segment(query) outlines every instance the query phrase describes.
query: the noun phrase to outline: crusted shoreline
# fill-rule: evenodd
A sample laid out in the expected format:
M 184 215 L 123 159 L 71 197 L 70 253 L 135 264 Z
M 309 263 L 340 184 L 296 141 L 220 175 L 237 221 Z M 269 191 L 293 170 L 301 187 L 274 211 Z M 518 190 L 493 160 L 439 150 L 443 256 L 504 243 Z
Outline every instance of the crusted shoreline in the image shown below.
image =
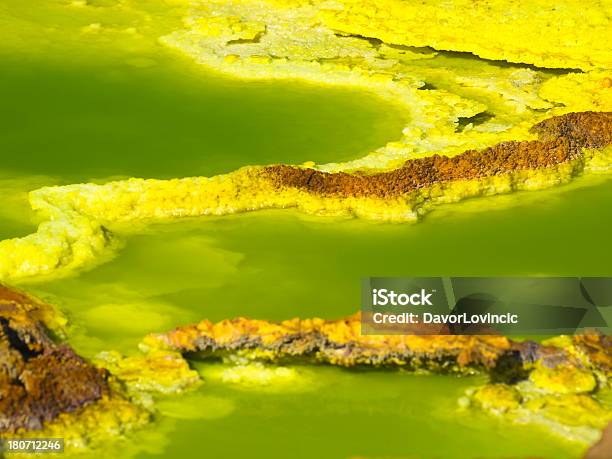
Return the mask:
M 66 446 L 72 450 L 92 446 L 100 446 L 107 440 L 142 426 L 149 422 L 150 414 L 127 398 L 116 380 L 107 369 L 92 364 L 81 357 L 67 344 L 58 342 L 53 333 L 61 333 L 65 321 L 53 307 L 23 293 L 0 284 L 0 432 L 5 438 L 34 437 L 59 437 L 65 439 Z
M 45 219 L 34 234 L 22 238 L 0 241 L 0 280 L 59 274 L 92 264 L 116 245 L 115 228 L 134 222 L 146 223 L 210 215 L 223 215 L 269 208 L 295 208 L 306 213 L 331 216 L 350 215 L 373 220 L 410 222 L 416 220 L 436 205 L 478 196 L 487 196 L 521 190 L 538 190 L 565 183 L 584 173 L 608 173 L 612 165 L 611 133 L 612 112 L 582 112 L 554 117 L 532 127 L 541 140 L 502 143 L 481 151 L 469 151 L 454 157 L 435 156 L 410 160 L 398 169 L 379 173 L 356 172 L 351 174 L 344 172 L 328 173 L 312 169 L 289 166 L 248 166 L 225 175 L 167 180 L 132 179 L 99 185 L 82 184 L 43 188 L 30 193 L 30 203 Z
M 62 413 L 72 412 L 93 403 L 109 395 L 108 373 L 87 363 L 65 344 L 55 344 L 49 337 L 40 321 L 35 318 L 45 306 L 33 301 L 26 296 L 8 289 L 0 285 L 0 394 L 0 431 L 13 433 L 20 429 L 32 430 L 40 429 L 44 422 L 52 420 Z
M 148 335 L 143 341 L 142 348 L 172 350 L 204 358 L 210 358 L 237 353 L 249 359 L 277 362 L 305 359 L 312 362 L 326 363 L 348 367 L 361 365 L 403 367 L 413 370 L 427 369 L 445 373 L 468 373 L 473 370 L 492 371 L 499 380 L 511 381 L 533 365 L 542 365 L 548 368 L 570 365 L 587 367 L 607 377 L 612 375 L 612 337 L 594 332 L 543 345 L 532 341 L 515 341 L 504 336 L 490 335 L 454 335 L 450 330 L 431 325 L 421 325 L 433 328 L 437 335 L 362 335 L 360 317 L 358 313 L 338 320 L 310 319 L 294 319 L 278 322 L 242 318 L 228 319 L 215 323 L 205 320 L 195 324 L 178 327 L 166 333 Z
M 612 339 L 595 331 L 572 337 L 557 337 L 542 343 L 531 341 L 515 341 L 502 336 L 472 336 L 447 334 L 439 335 L 360 335 L 360 314 L 337 320 L 297 319 L 275 322 L 238 318 L 214 323 L 204 320 L 197 324 L 179 327 L 167 333 L 149 335 L 143 341 L 142 348 L 149 351 L 160 349 L 182 353 L 188 359 L 203 360 L 223 358 L 229 362 L 237 362 L 244 368 L 245 362 L 263 362 L 274 365 L 301 364 L 329 364 L 344 367 L 394 368 L 408 371 L 466 375 L 481 373 L 488 375 L 488 383 L 470 389 L 458 402 L 461 409 L 476 409 L 518 424 L 535 424 L 568 440 L 586 444 L 594 443 L 606 425 L 612 421 L 612 411 L 598 400 L 598 393 L 609 389 L 609 379 L 612 374 Z
M 291 362 L 327 363 L 347 367 L 362 365 L 404 367 L 411 370 L 426 369 L 441 372 L 467 373 L 478 368 L 491 369 L 501 357 L 510 351 L 510 341 L 504 337 L 490 336 L 478 336 L 360 335 L 360 315 L 355 315 L 331 322 L 321 319 L 293 319 L 278 323 L 241 318 L 225 320 L 217 323 L 204 320 L 197 324 L 180 327 L 167 333 L 150 335 L 143 340 L 144 349 L 169 349 L 199 358 L 211 358 L 235 354 L 248 359 L 278 363 Z
M 512 340 L 502 336 L 479 336 L 452 335 L 450 330 L 436 329 L 437 335 L 361 335 L 359 314 L 337 320 L 309 319 L 292 319 L 280 323 L 240 318 L 213 323 L 207 320 L 163 333 L 145 336 L 140 347 L 144 354 L 124 357 L 113 351 L 101 353 L 93 364 L 84 360 L 65 344 L 57 344 L 48 330 L 66 324 L 52 307 L 15 290 L 0 286 L 0 415 L 0 431 L 7 437 L 64 436 L 72 451 L 102 447 L 111 438 L 117 441 L 149 423 L 156 410 L 151 394 L 176 394 L 199 384 L 201 378 L 189 365 L 188 360 L 225 359 L 238 382 L 244 377 L 246 384 L 261 377 L 273 384 L 277 377 L 300 377 L 288 371 L 274 371 L 277 365 L 310 364 L 329 364 L 344 367 L 366 367 L 460 375 L 486 374 L 489 381 L 467 391 L 458 401 L 458 409 L 472 409 L 503 417 L 508 422 L 536 424 L 571 441 L 586 445 L 596 442 L 602 430 L 612 419 L 612 411 L 598 400 L 598 393 L 609 389 L 609 379 L 612 374 L 612 337 L 593 332 L 572 337 L 555 337 L 543 343 Z

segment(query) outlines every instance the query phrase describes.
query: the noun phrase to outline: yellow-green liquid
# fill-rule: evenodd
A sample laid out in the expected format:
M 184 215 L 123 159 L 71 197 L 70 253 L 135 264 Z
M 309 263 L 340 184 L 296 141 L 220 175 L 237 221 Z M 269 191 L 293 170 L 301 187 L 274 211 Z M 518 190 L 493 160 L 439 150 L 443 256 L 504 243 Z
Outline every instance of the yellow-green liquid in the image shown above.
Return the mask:
M 306 217 L 293 211 L 268 211 L 217 218 L 204 218 L 148 227 L 124 237 L 125 245 L 110 262 L 59 280 L 24 283 L 20 286 L 57 304 L 68 314 L 71 324 L 69 342 L 88 358 L 105 349 L 131 354 L 144 335 L 205 319 L 217 320 L 238 316 L 278 320 L 297 316 L 333 318 L 356 312 L 362 276 L 452 275 L 609 275 L 612 180 L 587 178 L 554 190 L 470 201 L 436 210 L 417 225 Z M 364 93 L 311 86 L 296 82 L 252 83 L 215 76 L 159 48 L 154 61 L 126 59 L 125 54 L 75 57 L 68 50 L 35 57 L 5 52 L 0 61 L 0 165 L 0 238 L 22 236 L 35 230 L 35 218 L 28 210 L 26 191 L 42 186 L 131 176 L 163 178 L 224 173 L 249 164 L 320 162 L 354 159 L 398 137 L 406 122 L 399 110 Z M 152 425 L 131 437 L 132 446 L 121 450 L 120 456 L 267 458 L 369 458 L 579 457 L 581 449 L 537 427 L 511 425 L 498 419 L 459 410 L 457 401 L 468 387 L 483 382 L 482 378 L 414 375 L 389 371 L 354 371 L 325 367 L 295 367 L 300 377 L 295 388 L 244 388 L 207 377 L 221 363 L 193 362 L 207 382 L 195 392 L 159 400 L 160 413 Z M 465 57 L 440 57 L 466 66 L 481 65 Z

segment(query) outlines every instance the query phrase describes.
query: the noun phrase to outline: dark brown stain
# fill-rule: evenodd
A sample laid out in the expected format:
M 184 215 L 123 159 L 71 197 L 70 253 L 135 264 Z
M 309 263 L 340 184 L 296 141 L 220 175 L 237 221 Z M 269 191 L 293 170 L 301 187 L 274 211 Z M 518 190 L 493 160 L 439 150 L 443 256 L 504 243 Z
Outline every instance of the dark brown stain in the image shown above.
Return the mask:
M 40 308 L 46 306 L 21 293 L 0 285 L 0 432 L 14 432 L 20 429 L 33 430 L 41 429 L 44 422 L 56 418 L 59 414 L 73 411 L 99 399 L 108 392 L 107 375 L 106 370 L 96 368 L 77 355 L 70 347 L 64 344 L 55 344 L 39 318 Z

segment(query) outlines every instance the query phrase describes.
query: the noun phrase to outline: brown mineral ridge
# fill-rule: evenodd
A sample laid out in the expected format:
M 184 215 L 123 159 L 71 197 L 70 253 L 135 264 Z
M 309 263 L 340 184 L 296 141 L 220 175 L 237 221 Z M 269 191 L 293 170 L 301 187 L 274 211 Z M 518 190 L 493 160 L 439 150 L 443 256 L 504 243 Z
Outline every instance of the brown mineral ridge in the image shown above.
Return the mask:
M 345 366 L 362 365 L 411 365 L 418 366 L 432 364 L 447 366 L 457 365 L 467 366 L 472 364 L 487 367 L 492 367 L 500 356 L 510 350 L 510 343 L 507 338 L 498 336 L 455 336 L 451 335 L 433 336 L 411 335 L 361 335 L 360 315 L 356 314 L 339 320 L 307 319 L 292 319 L 278 323 L 240 318 L 213 323 L 205 320 L 197 324 L 180 327 L 166 334 L 152 336 L 153 340 L 182 352 L 219 353 L 246 350 L 269 352 L 271 360 L 287 358 L 308 358 L 312 360 Z
M 50 337 L 42 321 L 43 314 L 49 307 L 23 294 L 0 285 L 0 432 L 14 432 L 20 429 L 32 430 L 41 429 L 44 422 L 54 419 L 61 413 L 70 412 L 99 399 L 108 392 L 107 375 L 106 370 L 98 369 L 83 360 L 66 344 L 56 344 Z
M 583 459 L 608 459 L 612 458 L 612 423 L 610 423 L 603 432 L 601 437 L 599 441 L 588 450 Z
M 502 336 L 474 335 L 361 335 L 360 313 L 338 320 L 308 319 L 291 319 L 279 323 L 241 318 L 226 320 L 216 323 L 204 320 L 197 324 L 179 327 L 167 333 L 150 335 L 145 341 L 148 345 L 166 347 L 185 353 L 196 353 L 201 357 L 214 356 L 242 352 L 253 352 L 252 357 L 271 361 L 286 360 L 304 360 L 350 367 L 357 365 L 401 366 L 411 369 L 425 368 L 441 372 L 459 372 L 469 368 L 484 369 L 503 378 L 512 378 L 524 369 L 537 361 L 548 367 L 568 364 L 578 366 L 585 365 L 575 357 L 576 352 L 582 353 L 588 366 L 595 369 L 606 371 L 612 361 L 612 348 L 607 344 L 611 337 L 595 332 L 574 337 L 570 349 L 544 345 L 531 341 L 516 342 Z
M 342 196 L 387 198 L 399 196 L 438 183 L 459 180 L 467 180 L 507 174 L 519 170 L 535 170 L 555 166 L 582 156 L 582 148 L 601 148 L 612 144 L 612 112 L 579 112 L 551 118 L 532 126 L 531 131 L 538 134 L 539 140 L 503 142 L 480 151 L 468 150 L 454 157 L 436 155 L 406 161 L 403 166 L 392 171 L 367 175 L 362 173 L 351 174 L 342 172 L 330 173 L 284 165 L 272 165 L 264 168 L 264 175 L 278 188 L 289 187 L 324 196 Z

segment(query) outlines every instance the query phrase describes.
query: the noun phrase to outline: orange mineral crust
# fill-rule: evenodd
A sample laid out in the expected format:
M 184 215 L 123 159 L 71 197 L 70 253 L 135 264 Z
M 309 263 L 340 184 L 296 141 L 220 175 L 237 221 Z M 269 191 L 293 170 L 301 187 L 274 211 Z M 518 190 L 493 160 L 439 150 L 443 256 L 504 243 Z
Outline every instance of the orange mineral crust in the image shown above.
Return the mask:
M 340 320 L 306 319 L 293 319 L 278 323 L 240 318 L 213 323 L 205 320 L 197 324 L 178 328 L 166 334 L 148 336 L 145 342 L 169 347 L 184 352 L 196 352 L 203 356 L 253 350 L 253 357 L 268 360 L 304 359 L 344 366 L 366 365 L 385 366 L 426 367 L 440 370 L 457 371 L 469 367 L 494 367 L 498 359 L 510 350 L 510 340 L 500 336 L 464 336 L 442 335 L 438 336 L 398 335 L 360 335 L 360 316 L 357 314 Z
M 311 319 L 294 319 L 278 322 L 240 318 L 224 320 L 216 323 L 204 320 L 196 324 L 179 327 L 167 333 L 148 335 L 143 344 L 149 348 L 166 348 L 199 358 L 220 357 L 235 354 L 249 358 L 273 362 L 296 361 L 330 364 L 349 367 L 359 365 L 401 367 L 412 370 L 426 369 L 438 372 L 468 372 L 472 370 L 486 371 L 499 378 L 511 379 L 522 373 L 527 374 L 535 365 L 549 369 L 566 368 L 586 368 L 592 371 L 605 373 L 612 363 L 612 356 L 609 345 L 609 337 L 595 331 L 576 336 L 561 344 L 543 344 L 531 341 L 516 341 L 498 335 L 452 335 L 448 331 L 430 330 L 440 335 L 362 335 L 360 313 L 337 320 Z

